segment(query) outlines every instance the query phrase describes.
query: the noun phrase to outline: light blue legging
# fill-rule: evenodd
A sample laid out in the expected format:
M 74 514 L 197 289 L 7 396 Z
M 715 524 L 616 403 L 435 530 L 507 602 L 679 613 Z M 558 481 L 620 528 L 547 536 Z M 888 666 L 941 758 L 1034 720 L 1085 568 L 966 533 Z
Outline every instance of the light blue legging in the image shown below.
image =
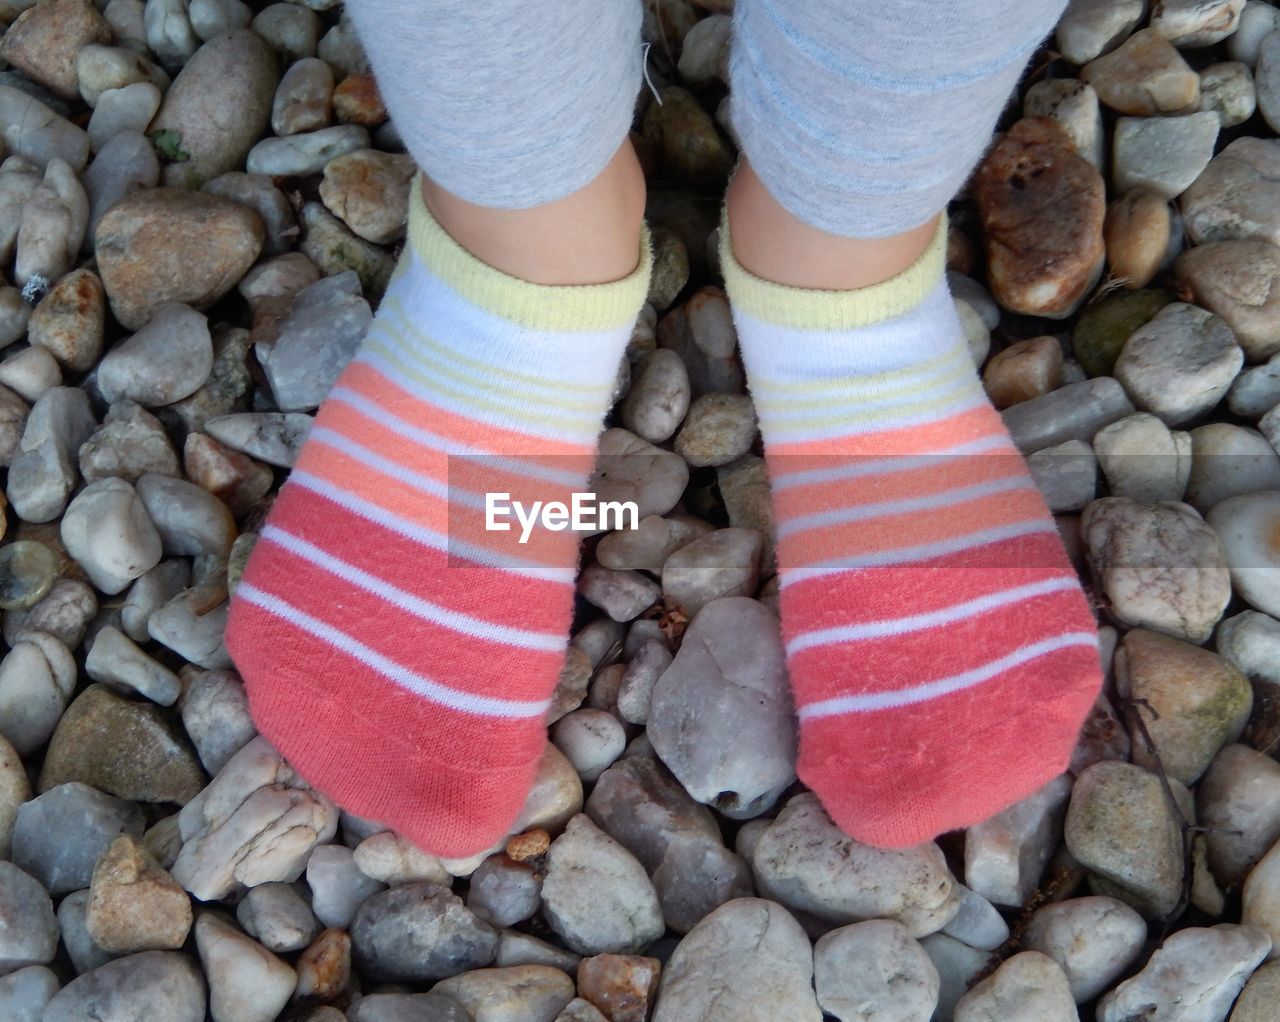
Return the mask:
M 1032 52 L 1057 22 L 1066 0 L 736 0 L 730 62 L 731 118 L 747 158 L 772 195 L 795 216 L 828 232 L 853 237 L 884 237 L 918 226 L 946 207 L 986 147 L 995 121 Z M 641 0 L 348 0 L 348 6 L 401 135 L 420 166 L 443 187 L 469 201 L 498 208 L 525 208 L 561 198 L 591 181 L 618 149 L 629 128 L 641 79 Z

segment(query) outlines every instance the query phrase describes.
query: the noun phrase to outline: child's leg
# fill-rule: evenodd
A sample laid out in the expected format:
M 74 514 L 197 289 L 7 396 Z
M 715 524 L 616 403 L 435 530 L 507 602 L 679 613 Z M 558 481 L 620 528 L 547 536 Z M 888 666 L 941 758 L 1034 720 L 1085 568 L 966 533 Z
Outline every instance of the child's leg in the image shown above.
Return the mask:
M 352 0 L 350 5 L 397 126 L 430 179 L 413 195 L 406 249 L 365 343 L 322 407 L 298 462 L 271 511 L 233 601 L 227 644 L 245 680 L 255 722 L 305 779 L 355 813 L 385 822 L 433 853 L 469 855 L 501 839 L 522 806 L 545 740 L 545 712 L 562 664 L 571 616 L 578 537 L 542 530 L 526 545 L 515 532 L 486 531 L 486 493 L 508 492 L 515 501 L 562 500 L 585 487 L 616 370 L 648 283 L 648 249 L 642 242 L 643 179 L 626 137 L 640 74 L 638 5 L 584 0 L 554 4 Z
M 931 0 L 900 0 L 892 4 L 785 4 L 777 0 L 738 0 L 732 64 L 732 117 L 748 159 L 730 187 L 723 261 L 742 349 L 766 444 L 778 524 L 783 626 L 801 728 L 800 774 L 847 833 L 874 845 L 904 846 L 983 819 L 1061 773 L 1100 684 L 1094 622 L 1043 502 L 978 381 L 943 281 L 945 241 L 938 217 L 987 144 L 996 118 L 1026 60 L 1060 13 L 1062 0 L 1006 0 L 964 5 Z

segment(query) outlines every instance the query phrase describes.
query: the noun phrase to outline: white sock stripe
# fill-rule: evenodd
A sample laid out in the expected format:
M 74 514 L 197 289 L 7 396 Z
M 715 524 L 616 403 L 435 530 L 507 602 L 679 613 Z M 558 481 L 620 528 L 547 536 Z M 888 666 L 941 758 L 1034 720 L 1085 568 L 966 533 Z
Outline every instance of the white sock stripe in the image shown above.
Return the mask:
M 512 557 L 459 540 L 451 540 L 446 536 L 400 516 L 305 471 L 294 469 L 289 476 L 289 481 L 331 500 L 346 510 L 423 546 L 489 568 L 495 568 L 515 575 L 552 582 L 573 584 L 576 578 L 575 568 L 553 568 Z
M 934 466 L 954 457 L 994 453 L 1000 451 L 1021 457 L 1016 447 L 1003 433 L 992 435 L 927 454 L 905 454 L 892 457 L 871 459 L 851 457 L 849 462 L 829 468 L 798 470 L 790 473 L 784 470 L 790 458 L 782 456 L 774 458 L 771 486 L 774 493 L 795 487 L 844 481 L 865 476 L 906 472 Z M 798 456 L 794 460 L 811 461 L 813 456 Z M 833 459 L 841 456 L 833 454 Z
M 235 598 L 244 600 L 288 622 L 307 634 L 341 651 L 405 690 L 440 706 L 477 716 L 507 719 L 528 719 L 543 716 L 550 707 L 550 700 L 517 700 L 483 696 L 458 690 L 421 675 L 381 654 L 353 637 L 309 615 L 276 596 L 242 581 L 236 590 Z
M 585 478 L 578 472 L 553 468 L 512 456 L 489 453 L 457 443 L 418 427 L 394 415 L 380 405 L 345 387 L 336 387 L 328 394 L 328 400 L 344 404 L 401 436 L 444 457 L 474 460 L 487 467 L 537 480 L 555 483 L 571 488 L 579 488 L 585 484 Z
M 565 639 L 557 633 L 546 633 L 506 626 L 452 610 L 423 599 L 332 555 L 318 546 L 273 525 L 266 525 L 260 534 L 260 540 L 274 543 L 299 557 L 420 619 L 475 639 L 533 650 L 556 651 L 563 647 Z
M 1076 589 L 1080 585 L 1074 576 L 1045 579 L 965 601 L 932 611 L 900 617 L 822 629 L 800 634 L 787 643 L 787 655 L 793 655 L 807 649 L 833 644 L 878 639 L 925 630 L 970 619 L 985 613 L 1039 596 Z
M 948 488 L 938 493 L 868 504 L 836 508 L 794 518 L 781 522 L 776 530 L 778 539 L 801 532 L 853 522 L 873 520 L 921 511 L 941 509 L 999 494 L 1022 490 L 1036 490 L 1035 484 L 1029 475 L 1021 474 L 963 487 Z
M 941 404 L 965 392 L 971 392 L 980 386 L 970 375 L 956 375 L 930 382 L 927 386 L 905 393 L 895 395 L 879 393 L 873 390 L 850 391 L 835 398 L 820 402 L 794 400 L 782 402 L 760 397 L 759 391 L 755 392 L 759 415 L 771 425 L 841 416 L 852 421 L 873 420 L 904 409 L 914 409 L 927 404 Z
M 808 421 L 779 422 L 766 415 L 761 416 L 762 431 L 775 443 L 836 439 L 844 437 L 856 437 L 932 424 L 989 404 L 984 391 L 962 392 L 952 403 L 933 406 L 921 412 L 858 422 L 847 415 L 821 416 Z
M 752 394 L 767 405 L 774 408 L 813 407 L 840 407 L 872 401 L 902 400 L 923 394 L 955 381 L 974 379 L 975 372 L 972 360 L 966 351 L 953 350 L 910 369 L 871 376 L 837 376 L 824 379 L 780 382 L 775 380 L 752 378 Z
M 1053 520 L 1037 518 L 950 537 L 928 543 L 833 559 L 784 571 L 780 574 L 780 586 L 785 587 L 811 578 L 903 563 L 914 563 L 1027 535 L 1041 534 L 1058 534 Z
M 1059 650 L 1082 646 L 1097 648 L 1097 634 L 1088 632 L 1070 632 L 1024 646 L 998 659 L 973 669 L 933 681 L 903 689 L 876 693 L 852 694 L 819 701 L 799 709 L 797 715 L 801 722 L 826 717 L 896 708 L 928 701 L 972 687 L 989 680 L 1010 669 Z

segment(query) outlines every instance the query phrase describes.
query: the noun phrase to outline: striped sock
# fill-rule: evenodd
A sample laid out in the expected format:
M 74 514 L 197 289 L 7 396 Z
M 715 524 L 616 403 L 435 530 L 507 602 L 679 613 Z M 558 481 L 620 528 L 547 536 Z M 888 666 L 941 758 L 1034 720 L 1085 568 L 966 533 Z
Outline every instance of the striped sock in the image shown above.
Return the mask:
M 614 284 L 553 288 L 516 280 L 473 259 L 434 222 L 414 187 L 406 249 L 367 339 L 322 406 L 298 461 L 269 515 L 233 600 L 226 644 L 244 678 L 255 723 L 308 782 L 357 815 L 381 821 L 432 853 L 453 857 L 473 854 L 501 839 L 521 809 L 545 742 L 545 714 L 562 666 L 571 619 L 579 537 L 572 531 L 539 530 L 523 545 L 519 531 L 485 530 L 485 494 L 507 492 L 516 501 L 563 500 L 585 488 L 620 359 L 648 286 L 648 244 L 635 273 Z
M 777 525 L 782 625 L 800 726 L 799 774 L 849 836 L 872 845 L 901 848 L 985 819 L 1062 773 L 1101 683 L 1094 621 L 1044 503 L 978 379 L 943 281 L 945 228 L 941 228 L 924 257 L 891 281 L 850 292 L 805 291 L 759 280 L 735 263 L 725 233 L 721 259 L 765 444 Z

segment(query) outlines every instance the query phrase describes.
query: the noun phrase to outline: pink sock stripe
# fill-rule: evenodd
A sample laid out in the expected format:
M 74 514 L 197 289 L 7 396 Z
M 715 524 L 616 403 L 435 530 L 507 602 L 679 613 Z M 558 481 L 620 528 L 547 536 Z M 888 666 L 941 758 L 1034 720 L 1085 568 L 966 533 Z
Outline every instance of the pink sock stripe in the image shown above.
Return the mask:
M 550 699 L 532 700 L 516 700 L 482 696 L 450 686 L 424 676 L 381 654 L 342 631 L 314 617 L 302 610 L 242 580 L 236 591 L 236 598 L 252 604 L 345 655 L 406 690 L 439 706 L 476 716 L 519 719 L 543 717 L 550 706 Z

